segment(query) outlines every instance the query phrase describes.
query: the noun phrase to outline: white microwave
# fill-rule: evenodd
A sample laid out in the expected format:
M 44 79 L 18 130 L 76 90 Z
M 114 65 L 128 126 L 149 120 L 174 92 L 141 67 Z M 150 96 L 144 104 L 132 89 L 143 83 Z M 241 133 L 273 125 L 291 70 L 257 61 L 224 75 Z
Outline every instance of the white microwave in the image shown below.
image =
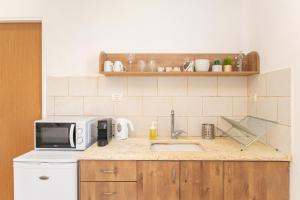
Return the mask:
M 69 119 L 68 118 L 64 119 L 60 118 L 61 119 L 44 119 L 35 121 L 34 124 L 35 150 L 84 150 L 96 141 L 97 137 L 97 118 L 79 118 L 75 120 Z

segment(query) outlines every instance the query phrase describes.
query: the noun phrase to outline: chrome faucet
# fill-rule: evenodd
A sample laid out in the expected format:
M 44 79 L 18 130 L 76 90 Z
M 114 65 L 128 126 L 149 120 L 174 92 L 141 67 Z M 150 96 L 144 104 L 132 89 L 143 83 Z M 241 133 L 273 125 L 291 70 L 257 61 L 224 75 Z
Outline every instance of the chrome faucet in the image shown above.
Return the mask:
M 178 138 L 181 134 L 185 133 L 185 131 L 179 130 L 175 130 L 174 126 L 175 122 L 175 117 L 174 110 L 171 110 L 171 138 L 174 139 L 178 139 Z

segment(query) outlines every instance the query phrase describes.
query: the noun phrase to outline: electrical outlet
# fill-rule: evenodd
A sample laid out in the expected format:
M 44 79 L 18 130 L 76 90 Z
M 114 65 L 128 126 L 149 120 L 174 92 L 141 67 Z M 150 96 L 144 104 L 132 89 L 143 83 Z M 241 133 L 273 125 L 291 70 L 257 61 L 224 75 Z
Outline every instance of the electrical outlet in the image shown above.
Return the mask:
M 118 102 L 122 101 L 123 97 L 122 93 L 116 93 L 112 94 L 112 101 L 114 102 Z

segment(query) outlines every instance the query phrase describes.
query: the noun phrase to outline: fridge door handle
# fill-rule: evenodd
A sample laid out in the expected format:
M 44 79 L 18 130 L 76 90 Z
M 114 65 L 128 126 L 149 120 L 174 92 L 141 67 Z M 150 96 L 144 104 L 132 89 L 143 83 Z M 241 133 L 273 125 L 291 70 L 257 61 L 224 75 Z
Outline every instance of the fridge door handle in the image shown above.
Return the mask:
M 69 135 L 69 138 L 71 147 L 75 147 L 74 140 L 74 133 L 73 135 L 75 126 L 74 124 L 71 124 Z

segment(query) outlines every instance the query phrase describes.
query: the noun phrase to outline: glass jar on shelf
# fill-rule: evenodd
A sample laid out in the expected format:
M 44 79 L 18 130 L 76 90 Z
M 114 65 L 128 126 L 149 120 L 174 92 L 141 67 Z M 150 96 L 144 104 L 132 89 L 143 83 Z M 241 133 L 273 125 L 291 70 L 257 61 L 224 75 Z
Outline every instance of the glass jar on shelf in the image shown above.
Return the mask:
M 156 70 L 157 65 L 156 67 L 157 64 L 156 61 L 152 59 L 150 59 L 147 64 L 147 71 L 150 72 L 155 72 Z

